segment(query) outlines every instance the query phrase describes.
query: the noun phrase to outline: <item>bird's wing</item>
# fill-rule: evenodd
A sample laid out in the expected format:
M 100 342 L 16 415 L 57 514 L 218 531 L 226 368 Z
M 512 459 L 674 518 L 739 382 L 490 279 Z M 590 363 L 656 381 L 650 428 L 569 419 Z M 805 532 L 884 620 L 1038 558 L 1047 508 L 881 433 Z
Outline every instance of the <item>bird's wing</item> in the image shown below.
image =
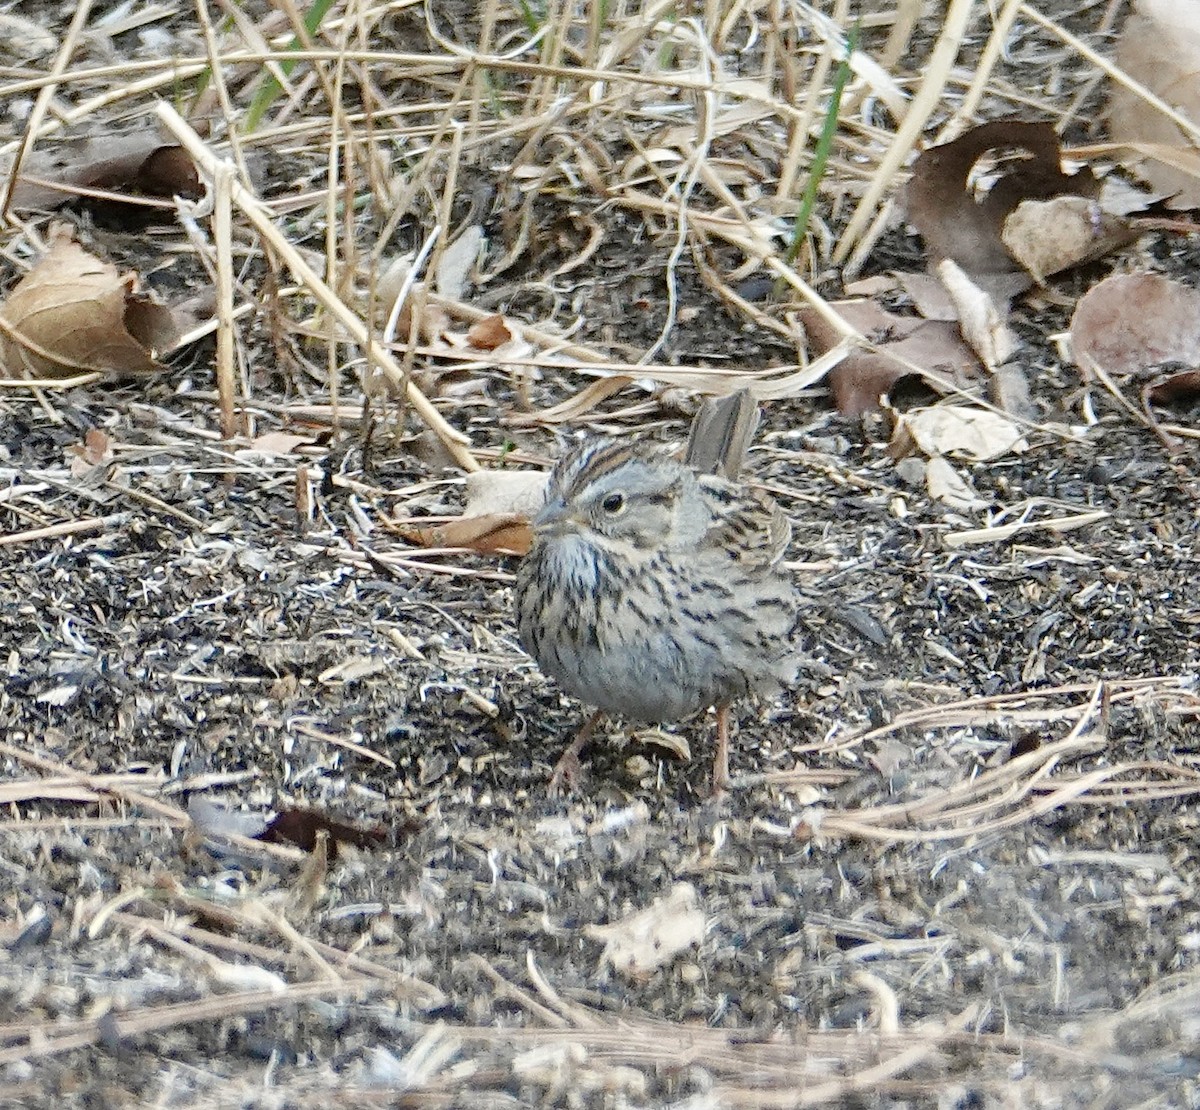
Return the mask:
M 749 562 L 770 566 L 781 558 L 791 538 L 791 523 L 781 509 L 767 496 L 715 477 L 701 476 L 699 480 L 702 493 L 712 512 L 712 519 L 705 543 L 730 551 L 730 558 L 742 558 Z

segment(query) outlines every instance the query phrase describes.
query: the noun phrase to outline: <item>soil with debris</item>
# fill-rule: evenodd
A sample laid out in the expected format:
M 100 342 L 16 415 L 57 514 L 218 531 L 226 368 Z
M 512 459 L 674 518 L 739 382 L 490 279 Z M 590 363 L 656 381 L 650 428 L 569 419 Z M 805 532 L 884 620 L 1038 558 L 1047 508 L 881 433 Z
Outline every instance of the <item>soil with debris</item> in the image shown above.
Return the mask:
M 510 604 L 514 559 L 410 548 L 390 522 L 461 511 L 462 478 L 429 455 L 419 420 L 386 406 L 369 422 L 314 429 L 297 416 L 304 369 L 282 366 L 264 326 L 248 371 L 258 432 L 297 431 L 303 461 L 219 437 L 210 347 L 191 348 L 164 378 L 36 395 L 0 394 L 0 721 L 6 815 L 0 827 L 0 1106 L 401 1106 L 1200 1105 L 1200 859 L 1195 848 L 1200 607 L 1196 606 L 1199 439 L 1175 435 L 1172 450 L 1100 388 L 1085 388 L 1046 338 L 1066 326 L 1064 308 L 1018 309 L 1025 370 L 1040 414 L 1022 452 L 960 466 L 987 510 L 956 513 L 927 498 L 923 475 L 887 452 L 891 421 L 838 417 L 820 391 L 768 405 L 746 471 L 790 513 L 807 662 L 795 690 L 738 711 L 731 795 L 710 801 L 711 717 L 657 734 L 614 722 L 588 752 L 586 789 L 564 800 L 547 796 L 549 770 L 587 710 L 563 696 L 518 648 Z M 601 248 L 557 292 L 586 306 L 585 341 L 647 349 L 666 321 L 665 261 L 671 248 L 609 209 Z M 569 434 L 512 421 L 576 394 L 583 380 L 551 372 L 532 385 L 493 369 L 441 394 L 446 415 L 492 458 L 546 461 Z M 679 316 L 659 360 L 739 368 L 791 362 L 795 353 L 718 301 L 685 256 L 678 261 Z M 681 442 L 688 427 L 687 397 L 631 389 L 603 402 L 578 427 Z M 154 269 L 162 243 L 78 220 L 86 247 L 142 270 Z M 313 850 L 249 838 L 217 802 L 244 816 L 295 810 Z M 555 268 L 545 255 L 487 295 L 516 317 L 547 312 L 532 278 Z M 1187 273 L 1178 239 L 1145 238 L 1137 248 L 1158 270 Z M 898 227 L 873 257 L 879 272 L 920 250 Z M 202 280 L 181 262 L 161 279 L 187 289 Z M 1196 405 L 1168 414 L 1179 430 L 1196 427 Z

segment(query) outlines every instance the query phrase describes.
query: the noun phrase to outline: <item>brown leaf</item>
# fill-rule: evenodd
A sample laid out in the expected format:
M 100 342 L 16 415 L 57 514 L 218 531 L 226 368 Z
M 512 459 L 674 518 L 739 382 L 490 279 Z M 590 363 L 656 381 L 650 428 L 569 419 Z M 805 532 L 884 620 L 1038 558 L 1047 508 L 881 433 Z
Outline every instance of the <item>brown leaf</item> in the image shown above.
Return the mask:
M 310 852 L 316 847 L 319 834 L 324 833 L 329 837 L 329 859 L 336 859 L 337 845 L 342 844 L 364 849 L 378 847 L 387 842 L 387 831 L 380 826 L 360 827 L 337 821 L 320 811 L 309 809 L 293 808 L 280 811 L 257 838 L 269 843 L 290 843 Z
M 85 432 L 83 457 L 89 464 L 96 465 L 113 457 L 113 453 L 110 438 L 102 429 L 93 427 Z
M 195 165 L 191 158 L 181 146 L 175 145 L 158 146 L 137 168 L 131 180 L 131 191 L 149 196 L 168 198 L 178 196 L 195 200 L 202 196 L 203 192 Z
M 140 197 L 168 199 L 176 195 L 195 200 L 203 194 L 198 174 L 193 161 L 180 146 L 165 144 L 155 134 L 95 137 L 73 144 L 60 144 L 49 150 L 36 152 L 22 164 L 21 173 L 13 193 L 12 203 L 15 210 L 53 209 L 78 196 L 81 190 L 98 190 L 126 194 L 133 200 Z
M 531 518 L 543 504 L 547 474 L 541 471 L 519 470 L 484 470 L 468 476 L 466 481 L 467 503 L 462 517 L 431 525 L 411 520 L 400 522 L 397 530 L 408 542 L 430 547 L 453 547 L 469 549 L 484 554 L 526 554 L 532 542 Z
M 1103 211 L 1095 200 L 1079 196 L 1059 196 L 1047 201 L 1029 200 L 1021 202 L 1005 220 L 1001 234 L 1003 242 L 1014 258 L 1040 283 L 1047 277 L 1068 268 L 1101 258 L 1118 248 L 1134 241 L 1138 234 L 1126 220 Z
M 846 415 L 857 415 L 876 409 L 882 396 L 886 396 L 900 379 L 916 376 L 914 370 L 899 358 L 959 382 L 976 374 L 980 366 L 974 354 L 963 341 L 956 324 L 894 315 L 872 301 L 838 302 L 832 306 L 845 320 L 878 345 L 880 351 L 854 351 L 829 373 L 830 385 L 838 411 Z M 800 312 L 813 352 L 824 353 L 840 341 L 841 335 L 813 310 L 807 309 Z M 930 388 L 939 389 L 935 382 L 929 381 Z
M 958 319 L 957 311 L 944 284 L 931 273 L 899 272 L 896 277 L 904 291 L 912 301 L 919 315 L 926 319 L 954 322 Z
M 1200 292 L 1157 274 L 1142 272 L 1109 277 L 1089 290 L 1076 306 L 1070 329 L 1075 362 L 1086 372 L 1090 361 L 1112 375 L 1146 375 L 1163 363 L 1180 362 L 1192 367 L 1200 363 Z
M 910 369 L 885 356 L 868 352 L 858 352 L 850 355 L 830 373 L 829 380 L 835 406 L 842 415 L 855 416 L 878 409 L 895 385 L 906 377 L 914 376 Z
M 154 353 L 170 346 L 176 334 L 170 310 L 138 291 L 138 277 L 133 271 L 120 276 L 115 267 L 94 257 L 66 235 L 58 234 L 39 263 L 15 286 L 0 309 L 0 374 L 10 378 L 63 378 L 91 372 L 126 374 L 161 370 Z
M 1165 405 L 1181 402 L 1190 402 L 1200 397 L 1200 369 L 1187 369 L 1170 375 L 1147 387 L 1146 394 L 1149 401 L 1155 404 Z
M 480 350 L 495 350 L 514 337 L 505 322 L 502 314 L 494 314 L 476 322 L 470 327 L 467 333 L 467 338 L 470 345 Z
M 953 258 L 975 283 L 985 289 L 1001 305 L 1030 285 L 1029 276 L 1007 250 L 1000 236 L 1005 219 L 1022 201 L 1065 195 L 1094 197 L 1100 187 L 1089 169 L 1069 176 L 1061 170 L 1059 141 L 1051 124 L 1002 119 L 981 125 L 950 142 L 929 148 L 917 159 L 906 194 L 909 218 L 924 237 L 932 268 L 944 258 Z M 980 158 L 989 150 L 1020 150 L 1026 157 L 1007 166 L 981 201 L 977 201 L 971 186 L 971 174 Z
M 397 530 L 408 542 L 430 547 L 453 547 L 470 549 L 483 554 L 526 554 L 532 542 L 532 530 L 528 516 L 515 514 L 488 514 L 478 516 L 460 517 L 441 524 L 426 526 L 403 525 Z
M 107 433 L 100 428 L 92 427 L 87 430 L 82 443 L 69 445 L 66 450 L 70 458 L 70 469 L 73 477 L 81 477 L 97 467 L 111 462 L 114 457 L 114 453 L 111 440 Z

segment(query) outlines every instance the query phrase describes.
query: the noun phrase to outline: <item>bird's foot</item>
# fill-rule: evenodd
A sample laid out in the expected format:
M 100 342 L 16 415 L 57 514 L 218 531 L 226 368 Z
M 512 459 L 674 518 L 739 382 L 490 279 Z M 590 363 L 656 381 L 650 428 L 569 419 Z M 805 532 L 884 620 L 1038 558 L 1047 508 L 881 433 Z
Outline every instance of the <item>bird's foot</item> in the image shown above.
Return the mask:
M 602 711 L 596 710 L 580 729 L 567 749 L 556 764 L 549 782 L 548 789 L 550 797 L 559 797 L 563 792 L 564 785 L 569 791 L 573 791 L 582 783 L 583 771 L 580 756 L 582 752 L 604 715 Z
M 551 798 L 559 797 L 566 793 L 574 793 L 582 783 L 584 771 L 578 753 L 572 745 L 556 763 L 548 785 L 548 792 Z

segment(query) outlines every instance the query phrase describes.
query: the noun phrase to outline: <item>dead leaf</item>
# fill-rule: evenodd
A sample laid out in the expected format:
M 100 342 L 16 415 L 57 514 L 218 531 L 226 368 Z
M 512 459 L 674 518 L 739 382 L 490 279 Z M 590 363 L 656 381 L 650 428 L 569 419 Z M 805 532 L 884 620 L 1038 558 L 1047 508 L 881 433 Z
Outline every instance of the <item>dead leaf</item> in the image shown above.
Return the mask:
M 508 554 L 525 555 L 532 544 L 532 529 L 528 516 L 515 514 L 490 514 L 480 516 L 460 517 L 442 523 L 426 526 L 418 526 L 409 521 L 397 527 L 397 531 L 408 542 L 422 546 L 464 548 L 484 554 Z
M 84 451 L 83 458 L 93 466 L 112 459 L 114 454 L 110 437 L 100 428 L 92 427 L 87 430 L 84 439 Z
M 956 322 L 958 318 L 956 310 L 943 283 L 930 273 L 901 272 L 896 275 L 899 283 L 912 301 L 918 313 L 925 319 Z
M 1195 77 L 1200 68 L 1200 4 L 1193 0 L 1137 0 L 1118 37 L 1115 62 L 1128 75 L 1192 121 L 1200 124 L 1200 84 Z M 1109 104 L 1109 131 L 1112 139 L 1149 155 L 1131 166 L 1154 190 L 1168 194 L 1167 208 L 1186 209 L 1200 207 L 1200 172 L 1192 146 L 1170 119 L 1140 96 L 1114 81 Z
M 659 728 L 653 728 L 638 731 L 635 736 L 636 740 L 643 745 L 658 748 L 666 752 L 674 759 L 683 763 L 691 762 L 691 750 L 687 738 L 679 733 L 671 733 Z
M 279 811 L 256 838 L 269 843 L 283 843 L 292 844 L 307 852 L 314 850 L 322 833 L 328 837 L 328 857 L 331 862 L 337 858 L 338 845 L 347 845 L 362 849 L 374 848 L 384 845 L 388 839 L 387 830 L 381 826 L 358 826 L 334 820 L 325 813 L 314 809 L 288 808 Z
M 605 942 L 600 965 L 608 964 L 618 973 L 633 979 L 644 979 L 660 967 L 670 963 L 679 952 L 700 944 L 705 933 L 705 916 L 700 908 L 698 892 L 690 883 L 678 883 L 666 895 L 645 908 L 613 924 L 587 926 L 584 931 L 588 937 Z
M 896 290 L 899 279 L 897 274 L 877 274 L 843 283 L 843 291 L 846 296 L 856 298 L 877 298 L 890 294 Z
M 535 470 L 481 470 L 467 475 L 465 480 L 466 500 L 463 517 L 486 515 L 509 514 L 531 518 L 544 504 L 548 473 Z
M 846 415 L 858 415 L 878 408 L 880 398 L 887 395 L 897 382 L 916 373 L 902 358 L 915 366 L 932 371 L 961 385 L 978 373 L 978 361 L 959 333 L 958 324 L 894 315 L 872 301 L 835 302 L 832 307 L 849 323 L 879 347 L 877 351 L 853 351 L 829 373 L 829 382 L 838 411 Z M 814 353 L 822 354 L 841 342 L 841 336 L 821 315 L 806 308 L 800 315 Z M 936 382 L 929 381 L 930 388 L 940 389 Z
M 267 456 L 284 456 L 296 453 L 297 448 L 303 446 L 313 446 L 316 441 L 314 436 L 276 430 L 255 437 L 243 451 L 238 451 L 239 456 L 250 453 Z
M 231 808 L 214 802 L 200 793 L 193 793 L 188 797 L 187 811 L 197 831 L 205 836 L 241 836 L 254 838 L 260 836 L 267 827 L 268 817 L 261 813 Z
M 1024 366 L 1015 361 L 996 368 L 989 383 L 992 403 L 1004 412 L 1020 420 L 1033 423 L 1038 421 L 1039 411 L 1032 398 Z
M 1163 201 L 1168 199 L 1170 194 L 1148 190 L 1140 185 L 1111 173 L 1103 178 L 1100 199 L 1100 205 L 1103 212 L 1118 216 L 1130 216 L 1144 213 L 1161 205 Z M 1200 159 L 1196 159 L 1196 164 L 1200 173 Z
M 216 330 L 217 299 L 215 286 L 209 286 L 204 289 L 188 296 L 172 305 L 171 312 L 177 334 L 172 345 L 180 345 L 187 341 L 189 333 Z
M 467 334 L 468 344 L 480 350 L 493 351 L 513 339 L 513 334 L 506 324 L 502 314 L 494 314 L 478 321 L 469 328 Z
M 428 300 L 426 287 L 419 281 L 409 282 L 414 259 L 406 254 L 395 257 L 381 268 L 376 281 L 373 319 L 387 342 L 403 347 L 408 344 L 411 334 L 419 341 L 431 346 L 445 343 L 444 335 L 450 327 L 450 318 L 446 311 Z M 393 395 L 397 387 L 375 367 L 364 383 L 364 388 L 373 395 Z M 401 295 L 405 297 L 393 321 L 391 316 Z M 415 334 L 413 330 L 413 312 L 417 315 Z
M 1069 176 L 1062 171 L 1058 138 L 1051 124 L 1002 119 L 979 126 L 950 142 L 929 148 L 916 160 L 906 194 L 909 218 L 923 236 L 932 266 L 950 257 L 1005 310 L 1010 299 L 1031 285 L 1030 277 L 1005 246 L 1000 234 L 1006 218 L 1023 200 L 1044 200 L 1061 195 L 1096 197 L 1100 186 L 1088 168 Z M 1024 156 L 1018 161 L 1008 161 L 983 198 L 977 201 L 971 177 L 981 157 L 990 151 L 1018 150 Z
M 886 738 L 876 742 L 864 753 L 869 761 L 883 777 L 889 778 L 899 770 L 912 762 L 913 756 L 912 746 L 900 740 Z
M 92 427 L 87 430 L 82 443 L 68 446 L 67 453 L 70 457 L 70 471 L 73 477 L 81 477 L 96 468 L 112 461 L 115 456 L 111 440 L 107 433 L 100 428 Z
M 1078 302 L 1070 326 L 1073 356 L 1085 373 L 1092 362 L 1106 372 L 1115 375 L 1145 375 L 1164 363 L 1177 362 L 1190 366 L 1200 365 L 1200 292 L 1157 274 L 1142 272 L 1108 277 L 1089 290 Z
M 435 523 L 411 519 L 397 522 L 396 529 L 407 542 L 423 546 L 464 548 L 484 554 L 526 554 L 532 542 L 531 518 L 543 504 L 547 474 L 540 471 L 478 471 L 466 477 L 467 505 L 461 517 Z
M 955 307 L 962 336 L 975 352 L 988 370 L 992 372 L 1011 357 L 1017 345 L 1015 337 L 1004 321 L 992 297 L 983 289 L 976 285 L 952 259 L 944 259 L 937 265 L 937 274 Z
M 125 205 L 132 207 L 141 198 L 152 198 L 168 201 L 175 195 L 195 200 L 204 194 L 194 162 L 179 145 L 165 143 L 155 133 L 144 134 L 99 136 L 36 151 L 25 160 L 12 195 L 12 205 L 17 211 L 52 210 L 90 190 L 125 195 Z M 121 198 L 106 198 L 106 204 L 122 204 Z M 173 219 L 174 205 L 164 205 Z
M 1066 269 L 1098 259 L 1135 240 L 1138 234 L 1125 219 L 1104 211 L 1096 200 L 1079 196 L 1060 196 L 1047 201 L 1029 200 L 1021 202 L 1005 220 L 1001 233 L 1002 241 L 1013 257 L 1040 285 L 1049 276 Z
M 119 276 L 115 267 L 94 257 L 61 231 L 52 238 L 49 251 L 13 289 L 0 309 L 0 373 L 9 378 L 56 379 L 92 372 L 123 374 L 154 372 L 163 369 L 155 353 L 170 347 L 176 334 L 170 310 L 138 290 L 138 277 L 133 271 Z
M 1154 404 L 1165 405 L 1181 402 L 1191 402 L 1200 397 L 1200 369 L 1187 369 L 1170 375 L 1146 388 L 1147 399 Z
M 926 489 L 930 497 L 960 511 L 967 511 L 988 508 L 989 502 L 979 496 L 948 460 L 939 455 L 929 459 L 925 466 Z
M 515 414 L 507 419 L 508 424 L 515 427 L 524 427 L 540 424 L 569 422 L 577 419 L 634 381 L 633 377 L 621 373 L 595 380 L 578 393 L 565 401 L 539 412 L 527 414 Z
M 442 252 L 435 276 L 434 286 L 439 295 L 450 300 L 462 301 L 465 296 L 471 273 L 482 251 L 486 238 L 484 231 L 479 225 L 470 225 Z
M 1023 452 L 1028 446 L 1018 425 L 1002 414 L 978 407 L 962 405 L 937 405 L 901 415 L 893 438 L 894 442 L 903 442 L 899 437 L 908 437 L 926 456 L 955 456 L 978 461 L 987 461 L 1014 452 Z

